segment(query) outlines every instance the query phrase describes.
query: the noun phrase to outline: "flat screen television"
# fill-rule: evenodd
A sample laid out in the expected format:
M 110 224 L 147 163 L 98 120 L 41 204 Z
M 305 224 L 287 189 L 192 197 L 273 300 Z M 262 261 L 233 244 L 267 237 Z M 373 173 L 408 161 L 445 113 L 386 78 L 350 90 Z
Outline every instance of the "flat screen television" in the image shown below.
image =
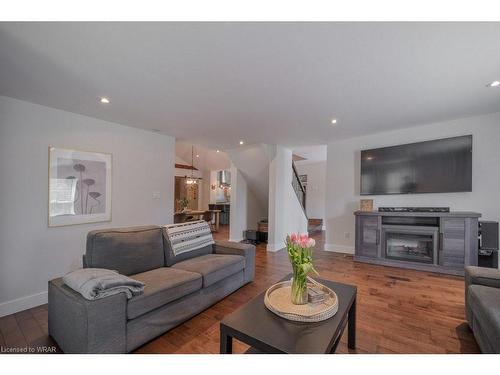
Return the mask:
M 360 189 L 361 195 L 375 195 L 398 194 L 460 192 L 472 192 L 472 135 L 463 136 L 388 147 L 366 150 L 361 151 L 361 185 Z

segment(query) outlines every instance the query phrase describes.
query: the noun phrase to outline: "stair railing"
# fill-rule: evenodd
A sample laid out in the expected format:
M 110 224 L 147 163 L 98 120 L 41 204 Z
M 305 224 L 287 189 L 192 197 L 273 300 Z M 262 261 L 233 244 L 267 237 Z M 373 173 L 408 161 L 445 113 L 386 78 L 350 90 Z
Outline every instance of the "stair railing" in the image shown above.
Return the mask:
M 295 192 L 300 204 L 304 210 L 304 214 L 306 211 L 306 189 L 304 185 L 302 183 L 299 177 L 299 175 L 295 166 L 294 162 L 292 161 L 293 176 L 292 179 L 292 186 Z

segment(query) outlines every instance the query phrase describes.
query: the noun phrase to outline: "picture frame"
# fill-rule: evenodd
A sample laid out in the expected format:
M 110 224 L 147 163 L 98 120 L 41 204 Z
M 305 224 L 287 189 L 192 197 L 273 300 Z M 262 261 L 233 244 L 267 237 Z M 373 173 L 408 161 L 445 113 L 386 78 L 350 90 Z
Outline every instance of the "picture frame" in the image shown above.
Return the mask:
M 53 227 L 111 221 L 112 185 L 112 154 L 86 151 L 49 146 L 48 195 L 48 226 Z
M 373 211 L 373 199 L 361 199 L 360 202 L 360 211 L 369 212 Z

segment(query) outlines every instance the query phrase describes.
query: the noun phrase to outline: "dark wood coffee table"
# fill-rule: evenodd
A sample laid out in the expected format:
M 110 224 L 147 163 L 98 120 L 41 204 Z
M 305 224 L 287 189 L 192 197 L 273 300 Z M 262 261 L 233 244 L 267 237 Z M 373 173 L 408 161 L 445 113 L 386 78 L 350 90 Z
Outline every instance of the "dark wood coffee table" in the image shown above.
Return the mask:
M 339 307 L 336 315 L 322 322 L 312 323 L 295 322 L 287 320 L 276 315 L 267 309 L 264 304 L 264 298 L 265 292 L 261 293 L 239 309 L 225 317 L 220 324 L 220 354 L 232 353 L 232 339 L 234 338 L 251 346 L 248 353 L 287 353 L 291 354 L 320 353 L 334 353 L 337 347 L 346 325 L 348 325 L 348 347 L 354 350 L 356 337 L 356 300 L 357 288 L 351 285 L 318 279 L 318 281 L 335 291 L 339 300 Z M 290 279 L 292 275 L 288 275 L 283 281 Z

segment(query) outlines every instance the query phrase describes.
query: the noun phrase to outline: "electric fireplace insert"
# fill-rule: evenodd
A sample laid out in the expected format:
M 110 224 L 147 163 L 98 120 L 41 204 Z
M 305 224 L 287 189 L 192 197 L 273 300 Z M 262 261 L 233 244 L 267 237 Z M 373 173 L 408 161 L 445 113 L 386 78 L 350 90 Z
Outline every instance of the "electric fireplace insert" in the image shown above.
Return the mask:
M 383 249 L 385 258 L 403 261 L 417 262 L 433 264 L 437 264 L 438 235 L 439 227 L 413 227 L 393 225 L 387 225 L 383 227 Z

